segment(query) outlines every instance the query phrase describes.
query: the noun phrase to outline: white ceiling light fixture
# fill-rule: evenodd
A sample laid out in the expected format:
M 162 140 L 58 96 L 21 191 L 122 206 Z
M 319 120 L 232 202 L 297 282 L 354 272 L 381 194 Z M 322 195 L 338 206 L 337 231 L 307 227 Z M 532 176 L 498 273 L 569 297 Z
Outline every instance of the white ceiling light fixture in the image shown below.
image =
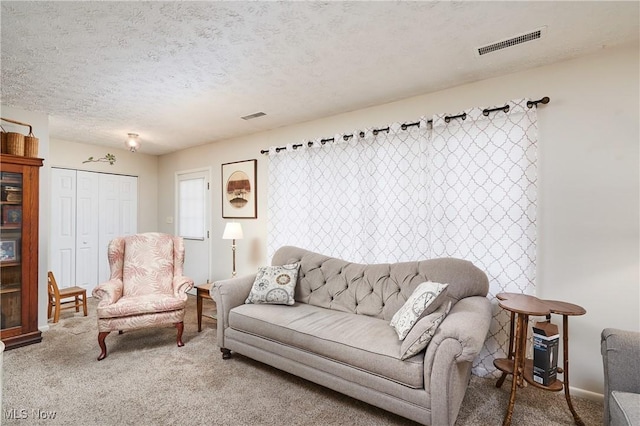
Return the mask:
M 140 147 L 141 145 L 139 138 L 139 135 L 135 133 L 128 133 L 128 137 L 125 142 L 125 145 L 128 150 L 135 153 Z

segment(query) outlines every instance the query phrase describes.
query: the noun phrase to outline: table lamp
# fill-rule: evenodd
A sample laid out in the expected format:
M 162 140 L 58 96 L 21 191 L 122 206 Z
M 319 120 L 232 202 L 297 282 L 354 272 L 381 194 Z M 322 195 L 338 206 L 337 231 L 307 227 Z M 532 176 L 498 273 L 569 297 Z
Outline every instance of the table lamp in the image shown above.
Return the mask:
M 236 222 L 226 223 L 222 238 L 225 239 L 232 239 L 232 252 L 233 262 L 232 277 L 236 277 L 236 239 L 243 239 L 243 233 L 241 224 Z

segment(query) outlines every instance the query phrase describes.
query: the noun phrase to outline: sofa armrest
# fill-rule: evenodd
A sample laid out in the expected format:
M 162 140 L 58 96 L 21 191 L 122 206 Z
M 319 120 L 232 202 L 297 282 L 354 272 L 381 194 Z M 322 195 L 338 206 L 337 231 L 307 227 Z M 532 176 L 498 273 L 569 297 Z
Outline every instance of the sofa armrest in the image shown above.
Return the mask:
M 174 294 L 175 297 L 185 300 L 187 299 L 187 292 L 193 288 L 195 282 L 191 278 L 183 276 L 174 276 L 172 284 L 173 284 Z
M 604 374 L 604 424 L 608 426 L 610 418 L 609 407 L 610 409 L 610 399 L 612 391 L 618 391 L 630 393 L 640 393 L 640 332 L 622 330 L 611 328 L 605 328 L 601 334 L 601 351 L 603 360 Z
M 438 328 L 426 349 L 424 361 L 424 377 L 425 385 L 431 392 L 432 424 L 454 424 L 456 417 L 467 387 L 472 363 L 483 347 L 491 322 L 491 304 L 486 297 L 477 296 L 463 298 L 452 307 L 450 312 Z M 447 389 L 440 393 L 439 389 Z
M 215 282 L 210 290 L 210 295 L 216 303 L 217 311 L 217 343 L 220 348 L 224 348 L 224 331 L 229 325 L 229 313 L 231 309 L 244 303 L 250 292 L 257 274 L 251 275 Z
M 123 292 L 123 284 L 122 280 L 118 279 L 113 279 L 106 282 L 100 284 L 92 290 L 92 296 L 100 300 L 99 306 L 105 306 L 110 305 L 117 302 L 122 296 Z
M 425 357 L 425 368 L 427 368 L 427 359 L 431 352 L 435 351 L 438 345 L 446 339 L 453 339 L 458 341 L 460 345 L 460 351 L 456 356 L 456 361 L 460 362 L 465 361 L 473 361 L 482 348 L 487 336 L 492 318 L 490 301 L 485 297 L 477 296 L 463 298 L 453 306 L 447 316 L 437 329 L 432 340 L 427 348 L 427 353 Z

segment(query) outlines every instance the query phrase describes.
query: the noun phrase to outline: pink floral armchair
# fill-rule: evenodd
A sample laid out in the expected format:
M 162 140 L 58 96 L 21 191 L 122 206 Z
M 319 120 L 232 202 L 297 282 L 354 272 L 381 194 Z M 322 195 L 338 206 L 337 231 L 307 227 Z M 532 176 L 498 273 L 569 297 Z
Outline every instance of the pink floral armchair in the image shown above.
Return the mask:
M 177 346 L 184 346 L 182 341 L 183 323 L 187 293 L 193 286 L 193 280 L 183 276 L 184 250 L 183 238 L 159 233 L 145 233 L 113 239 L 108 245 L 108 256 L 111 272 L 110 280 L 97 286 L 92 293 L 99 301 L 97 309 L 98 325 L 98 340 L 101 351 L 98 360 L 104 359 L 107 355 L 105 339 L 110 332 L 174 324 L 177 329 Z

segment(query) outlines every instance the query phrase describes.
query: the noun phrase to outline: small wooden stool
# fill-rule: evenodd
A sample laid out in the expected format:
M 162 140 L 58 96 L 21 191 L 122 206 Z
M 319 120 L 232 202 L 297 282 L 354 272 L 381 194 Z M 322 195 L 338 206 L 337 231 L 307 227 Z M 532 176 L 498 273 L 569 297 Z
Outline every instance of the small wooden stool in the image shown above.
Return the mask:
M 208 299 L 213 301 L 210 295 L 210 290 L 212 286 L 212 282 L 196 286 L 197 294 L 197 310 L 198 328 L 198 332 L 200 332 L 202 328 L 203 306 L 203 299 Z M 211 318 L 217 321 L 216 311 L 214 311 L 212 315 L 204 314 L 205 317 Z

